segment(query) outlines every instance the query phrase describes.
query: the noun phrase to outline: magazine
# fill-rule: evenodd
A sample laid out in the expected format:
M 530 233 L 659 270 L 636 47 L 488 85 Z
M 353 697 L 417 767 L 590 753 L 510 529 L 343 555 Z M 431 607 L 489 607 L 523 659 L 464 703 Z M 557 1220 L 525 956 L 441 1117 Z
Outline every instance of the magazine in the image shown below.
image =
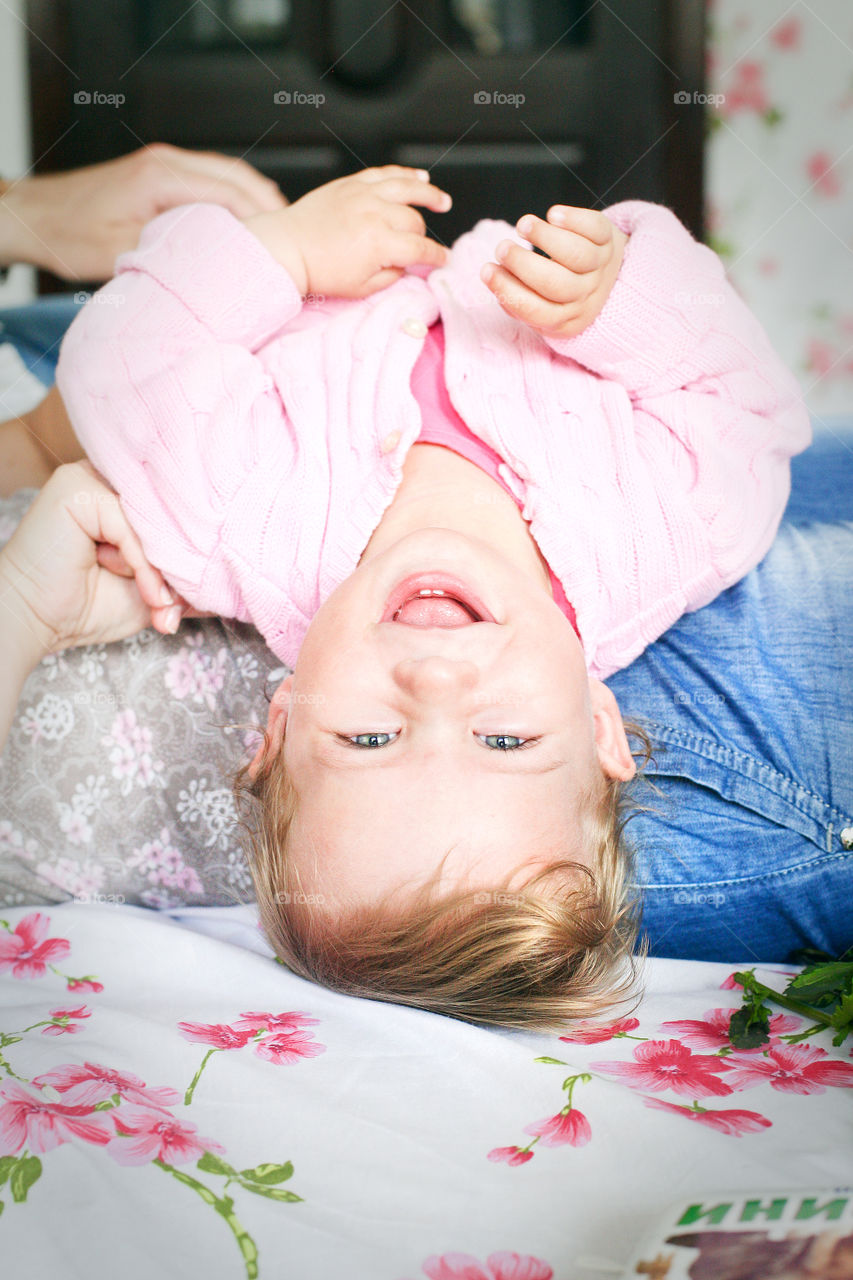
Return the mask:
M 682 1199 L 662 1218 L 657 1230 L 646 1238 L 623 1273 L 623 1280 L 640 1276 L 653 1280 L 853 1280 L 853 1187 L 835 1189 L 758 1191 L 748 1193 L 706 1193 Z

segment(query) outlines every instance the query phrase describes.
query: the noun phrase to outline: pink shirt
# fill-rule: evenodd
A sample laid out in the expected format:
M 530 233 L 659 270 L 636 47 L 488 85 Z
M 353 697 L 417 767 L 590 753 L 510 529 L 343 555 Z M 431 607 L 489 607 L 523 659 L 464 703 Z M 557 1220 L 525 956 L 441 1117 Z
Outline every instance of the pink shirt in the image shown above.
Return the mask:
M 144 228 L 138 247 L 118 259 L 116 276 L 82 309 L 63 340 L 56 378 L 75 431 L 92 461 L 114 487 L 149 559 L 194 606 L 255 624 L 280 659 L 292 668 L 311 619 L 323 602 L 351 573 L 400 484 L 405 457 L 423 427 L 410 379 L 428 330 L 440 320 L 445 344 L 444 379 L 449 402 L 470 433 L 499 459 L 498 475 L 514 495 L 537 546 L 573 606 L 589 672 L 601 678 L 629 663 L 685 611 L 701 607 L 754 566 L 771 545 L 789 493 L 789 458 L 810 441 L 810 424 L 797 384 L 775 355 L 762 328 L 728 282 L 718 256 L 693 239 L 668 208 L 640 201 L 626 201 L 603 210 L 629 237 L 617 281 L 597 319 L 573 339 L 546 338 L 504 313 L 478 274 L 502 238 L 520 239 L 508 224 L 485 220 L 455 243 L 445 266 L 426 274 L 404 273 L 393 285 L 366 299 L 301 298 L 291 277 L 239 220 L 219 206 L 189 205 L 163 213 Z
M 439 320 L 428 330 L 423 349 L 414 366 L 411 378 L 411 389 L 422 411 L 422 426 L 415 443 L 427 443 L 445 446 L 477 465 L 507 492 L 521 511 L 524 503 L 506 482 L 502 474 L 502 463 L 499 455 L 470 432 L 454 408 L 447 393 L 444 371 L 444 338 L 442 325 Z M 561 583 L 548 565 L 552 596 L 577 633 L 576 612 L 566 597 Z

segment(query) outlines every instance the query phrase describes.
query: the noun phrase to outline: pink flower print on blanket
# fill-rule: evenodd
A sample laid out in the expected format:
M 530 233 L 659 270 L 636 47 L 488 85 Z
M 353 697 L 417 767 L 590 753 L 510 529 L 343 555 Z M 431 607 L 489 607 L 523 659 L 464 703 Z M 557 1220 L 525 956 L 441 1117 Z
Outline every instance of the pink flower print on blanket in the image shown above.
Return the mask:
M 121 1165 L 128 1166 L 145 1164 L 157 1160 L 170 1165 L 185 1164 L 199 1160 L 206 1151 L 224 1154 L 225 1148 L 210 1139 L 199 1137 L 196 1125 L 147 1108 L 124 1105 L 112 1112 L 117 1135 L 105 1149 Z
M 241 1049 L 251 1042 L 257 1055 L 277 1065 L 292 1065 L 301 1059 L 317 1056 L 326 1051 L 326 1046 L 314 1040 L 313 1035 L 301 1028 L 317 1024 L 319 1020 L 301 1012 L 289 1012 L 278 1014 L 246 1012 L 233 1024 L 211 1024 L 180 1022 L 177 1027 L 186 1040 L 210 1046 L 185 1093 L 184 1104 L 190 1106 L 196 1087 L 209 1060 L 215 1052 Z
M 106 1145 L 114 1136 L 114 1128 L 108 1117 L 102 1113 L 91 1114 L 88 1107 L 58 1104 L 30 1091 L 19 1081 L 12 1079 L 0 1086 L 0 1155 L 7 1156 L 15 1154 L 25 1146 L 32 1152 L 43 1154 L 74 1138 L 79 1138 L 98 1145 Z
M 776 1044 L 760 1056 L 739 1052 L 726 1058 L 729 1069 L 727 1077 L 733 1089 L 742 1090 L 765 1084 L 778 1091 L 798 1094 L 823 1093 L 827 1087 L 853 1088 L 853 1064 L 840 1062 L 830 1057 L 825 1049 L 815 1046 Z
M 135 711 L 129 708 L 122 711 L 115 717 L 110 732 L 102 738 L 103 745 L 109 748 L 109 759 L 112 766 L 112 776 L 119 780 L 121 795 L 128 795 L 135 784 L 141 787 L 164 786 L 162 761 L 155 762 L 152 757 L 152 732 L 150 728 L 139 724 Z
M 203 637 L 200 633 L 187 636 L 181 648 L 168 661 L 164 683 L 175 698 L 205 705 L 211 710 L 216 708 L 216 695 L 222 690 L 226 675 L 228 656 L 227 651 L 223 646 L 215 655 L 203 649 Z
M 699 1124 L 729 1136 L 739 1137 L 749 1133 L 756 1133 L 772 1125 L 771 1121 L 759 1113 L 747 1110 L 734 1109 L 716 1110 L 703 1108 L 696 1104 L 692 1107 L 671 1103 L 659 1098 L 644 1098 L 644 1104 L 651 1108 L 680 1115 Z
M 43 977 L 49 964 L 66 957 L 70 952 L 70 943 L 64 938 L 46 938 L 50 923 L 50 918 L 39 913 L 33 913 L 20 920 L 14 929 L 0 936 L 0 972 L 10 969 L 13 978 L 34 979 Z
M 693 1097 L 724 1096 L 731 1094 L 732 1086 L 717 1077 L 729 1070 L 728 1061 L 712 1055 L 697 1055 L 676 1040 L 648 1041 L 634 1049 L 634 1062 L 595 1062 L 590 1064 L 593 1069 L 615 1076 L 634 1088 L 660 1091 L 669 1089 L 676 1093 Z
M 552 1267 L 542 1260 L 533 1256 L 507 1252 L 497 1252 L 490 1255 L 484 1265 L 478 1259 L 469 1254 L 451 1253 L 427 1258 L 422 1265 L 422 1272 L 431 1280 L 552 1280 L 554 1273 Z
M 689 1048 L 713 1052 L 732 1048 L 729 1037 L 729 1026 L 733 1012 L 732 1008 L 716 1008 L 706 1012 L 701 1020 L 675 1020 L 662 1023 L 660 1029 L 676 1034 Z M 769 1019 L 769 1032 L 772 1043 L 782 1035 L 797 1030 L 801 1024 L 801 1018 L 788 1014 L 777 1014 Z M 740 1053 L 758 1054 L 768 1046 L 761 1045 L 749 1050 L 739 1050 Z
M 81 1065 L 74 1063 L 56 1067 L 34 1078 L 33 1082 L 46 1092 L 49 1088 L 51 1099 L 66 1106 L 94 1108 L 97 1104 L 106 1102 L 117 1095 L 123 1101 L 157 1110 L 166 1110 L 180 1101 L 179 1092 L 167 1086 L 160 1087 L 148 1086 L 140 1077 L 129 1071 L 119 1071 L 97 1063 L 85 1062 Z

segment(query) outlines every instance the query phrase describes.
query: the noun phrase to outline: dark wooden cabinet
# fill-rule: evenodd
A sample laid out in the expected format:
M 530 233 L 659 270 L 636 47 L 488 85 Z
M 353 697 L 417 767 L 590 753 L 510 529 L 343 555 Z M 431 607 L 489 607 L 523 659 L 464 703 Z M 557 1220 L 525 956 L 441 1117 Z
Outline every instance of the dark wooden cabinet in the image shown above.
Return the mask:
M 702 235 L 703 108 L 692 98 L 703 91 L 703 3 L 699 0 L 430 0 L 419 4 L 381 0 L 201 0 L 32 0 L 29 8 L 33 129 L 37 172 L 72 167 L 115 156 L 156 140 L 243 156 L 278 181 L 290 198 L 356 167 L 393 161 L 425 167 L 455 196 L 452 214 L 429 219 L 433 231 L 447 242 L 481 216 L 515 218 L 557 202 L 599 207 L 633 196 L 667 203 L 698 237 Z

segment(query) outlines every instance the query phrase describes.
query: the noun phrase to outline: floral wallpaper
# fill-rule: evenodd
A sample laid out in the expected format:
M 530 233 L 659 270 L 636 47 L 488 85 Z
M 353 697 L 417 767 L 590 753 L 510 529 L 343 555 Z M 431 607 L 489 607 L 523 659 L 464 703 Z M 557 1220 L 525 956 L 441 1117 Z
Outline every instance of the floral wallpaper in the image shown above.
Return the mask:
M 853 411 L 853 9 L 848 0 L 794 0 L 709 0 L 708 92 L 717 96 L 708 112 L 709 134 L 706 156 L 707 238 L 726 264 L 736 287 L 763 323 L 779 353 L 798 376 L 814 416 Z

